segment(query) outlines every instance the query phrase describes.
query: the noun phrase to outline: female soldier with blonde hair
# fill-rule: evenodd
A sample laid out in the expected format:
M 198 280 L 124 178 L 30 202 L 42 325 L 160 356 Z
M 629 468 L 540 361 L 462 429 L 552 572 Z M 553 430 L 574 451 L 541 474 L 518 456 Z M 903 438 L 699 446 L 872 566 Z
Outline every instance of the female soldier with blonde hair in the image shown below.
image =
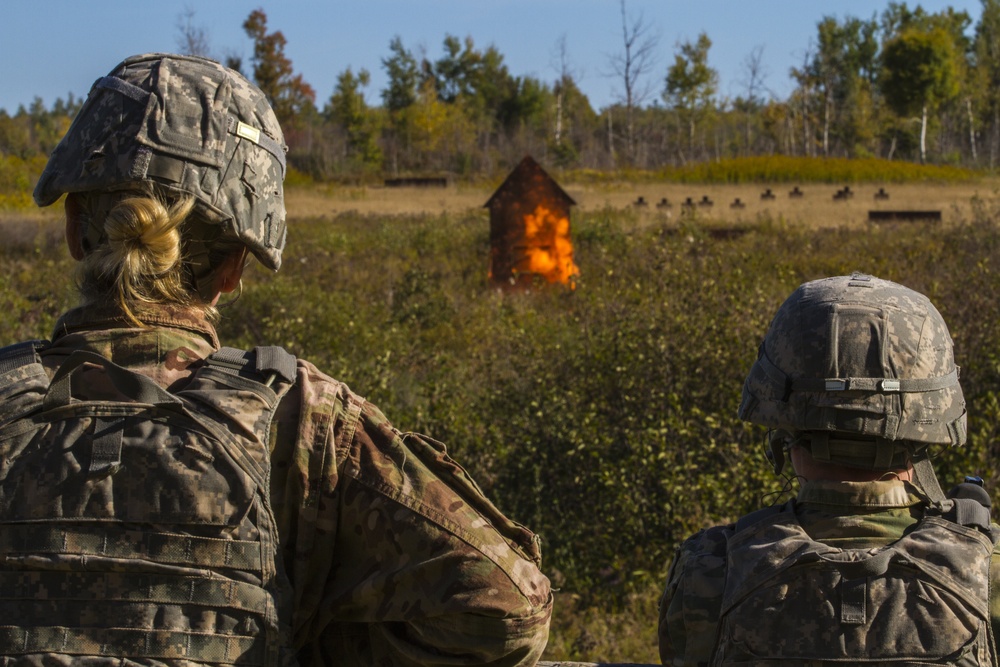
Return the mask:
M 34 193 L 43 207 L 65 195 L 66 233 L 71 255 L 81 263 L 78 279 L 83 303 L 60 318 L 51 341 L 32 341 L 0 350 L 0 657 L 5 665 L 384 665 L 533 664 L 545 646 L 551 605 L 548 581 L 540 572 L 537 540 L 528 530 L 502 516 L 438 442 L 393 428 L 378 409 L 312 365 L 272 346 L 246 351 L 220 347 L 213 324 L 220 295 L 237 290 L 246 261 L 254 257 L 271 270 L 279 269 L 286 231 L 282 187 L 286 159 L 281 130 L 262 92 L 239 74 L 207 59 L 152 53 L 128 59 L 96 83 L 74 124 L 52 155 Z

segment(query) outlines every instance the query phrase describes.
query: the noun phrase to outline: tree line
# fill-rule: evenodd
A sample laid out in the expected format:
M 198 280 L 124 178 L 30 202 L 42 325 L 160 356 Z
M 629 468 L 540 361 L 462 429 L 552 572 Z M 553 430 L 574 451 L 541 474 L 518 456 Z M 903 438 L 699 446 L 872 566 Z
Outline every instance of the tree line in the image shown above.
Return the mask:
M 397 35 L 380 63 L 388 81 L 384 89 L 372 92 L 370 70 L 348 68 L 338 74 L 332 93 L 324 101 L 296 70 L 284 50 L 288 42 L 280 30 L 271 30 L 264 10 L 254 10 L 241 25 L 254 46 L 248 63 L 233 55 L 222 59 L 254 80 L 268 96 L 285 130 L 290 162 L 303 175 L 322 180 L 363 180 L 399 174 L 445 174 L 465 178 L 498 174 L 529 153 L 550 166 L 575 169 L 654 169 L 733 157 L 775 155 L 895 159 L 993 169 L 1000 158 L 1000 0 L 982 0 L 982 12 L 975 24 L 967 12 L 949 8 L 937 13 L 895 2 L 870 18 L 828 16 L 819 21 L 799 64 L 791 69 L 792 92 L 782 99 L 769 90 L 762 46 L 755 47 L 743 60 L 739 95 L 721 95 L 718 72 L 710 64 L 712 41 L 707 33 L 677 44 L 668 65 L 658 65 L 659 41 L 652 26 L 620 0 L 622 48 L 607 58 L 619 91 L 613 104 L 596 110 L 579 86 L 562 36 L 554 44 L 554 80 L 512 74 L 496 46 L 480 47 L 471 37 L 445 36 L 438 57 L 407 47 Z M 49 153 L 82 103 L 71 95 L 47 109 L 40 99 L 12 114 L 0 109 L 0 155 L 25 160 Z M 209 56 L 209 43 L 190 11 L 178 24 L 180 52 Z

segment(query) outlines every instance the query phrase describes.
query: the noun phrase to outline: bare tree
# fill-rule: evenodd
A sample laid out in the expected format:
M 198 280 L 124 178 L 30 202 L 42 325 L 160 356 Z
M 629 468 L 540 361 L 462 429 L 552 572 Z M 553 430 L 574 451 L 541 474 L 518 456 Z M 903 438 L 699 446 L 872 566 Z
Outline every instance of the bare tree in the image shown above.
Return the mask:
M 556 41 L 553 57 L 553 66 L 559 75 L 554 90 L 556 97 L 556 118 L 554 134 L 555 144 L 560 145 L 562 141 L 562 135 L 564 99 L 565 88 L 567 81 L 573 78 L 568 64 L 567 43 L 566 33 L 563 33 Z
M 195 10 L 188 5 L 178 19 L 177 26 L 179 33 L 177 40 L 178 48 L 182 54 L 206 57 L 210 57 L 210 48 L 208 36 L 204 27 L 194 24 Z
M 621 79 L 624 90 L 620 101 L 624 104 L 626 116 L 625 123 L 626 154 L 630 162 L 635 160 L 636 150 L 634 112 L 649 96 L 652 89 L 651 84 L 644 79 L 656 65 L 655 53 L 659 43 L 659 36 L 651 25 L 647 24 L 641 12 L 637 17 L 630 19 L 626 7 L 626 0 L 620 0 L 623 41 L 623 51 L 613 55 L 609 59 L 613 74 Z
M 810 64 L 813 60 L 815 53 L 815 45 L 811 37 L 806 48 L 802 53 L 802 66 L 798 68 L 791 68 L 790 75 L 798 84 L 799 88 L 797 95 L 799 99 L 803 143 L 802 154 L 806 156 L 815 155 L 814 142 L 811 135 L 812 131 L 810 126 L 811 112 L 810 108 L 815 88 L 815 78 L 810 69 Z
M 763 63 L 764 45 L 756 45 L 743 61 L 743 83 L 746 96 L 746 113 L 744 133 L 744 137 L 747 154 L 751 154 L 752 146 L 752 118 L 761 105 L 761 94 L 765 91 L 764 82 L 768 74 L 767 70 Z

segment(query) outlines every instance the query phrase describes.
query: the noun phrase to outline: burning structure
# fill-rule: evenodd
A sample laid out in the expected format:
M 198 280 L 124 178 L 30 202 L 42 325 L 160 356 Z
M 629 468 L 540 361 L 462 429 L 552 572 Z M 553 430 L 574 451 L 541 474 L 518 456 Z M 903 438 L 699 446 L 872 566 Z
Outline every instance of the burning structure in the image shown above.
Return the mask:
M 576 203 L 530 156 L 526 156 L 509 175 L 484 206 L 490 210 L 490 245 L 489 279 L 495 285 L 507 288 L 529 286 L 538 278 L 572 287 L 579 270 L 573 260 L 573 251 L 570 235 L 569 209 Z

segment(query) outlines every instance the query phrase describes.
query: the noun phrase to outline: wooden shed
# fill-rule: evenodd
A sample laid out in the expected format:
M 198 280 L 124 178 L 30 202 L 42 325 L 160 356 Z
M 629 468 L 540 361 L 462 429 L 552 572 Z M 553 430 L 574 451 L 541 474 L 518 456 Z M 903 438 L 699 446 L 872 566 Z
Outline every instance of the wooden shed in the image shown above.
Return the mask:
M 579 271 L 573 260 L 573 250 L 570 232 L 570 208 L 575 202 L 541 167 L 532 157 L 526 156 L 508 176 L 484 206 L 490 210 L 490 244 L 489 279 L 495 285 L 503 287 L 529 286 L 540 278 L 550 283 L 561 283 L 573 287 Z

